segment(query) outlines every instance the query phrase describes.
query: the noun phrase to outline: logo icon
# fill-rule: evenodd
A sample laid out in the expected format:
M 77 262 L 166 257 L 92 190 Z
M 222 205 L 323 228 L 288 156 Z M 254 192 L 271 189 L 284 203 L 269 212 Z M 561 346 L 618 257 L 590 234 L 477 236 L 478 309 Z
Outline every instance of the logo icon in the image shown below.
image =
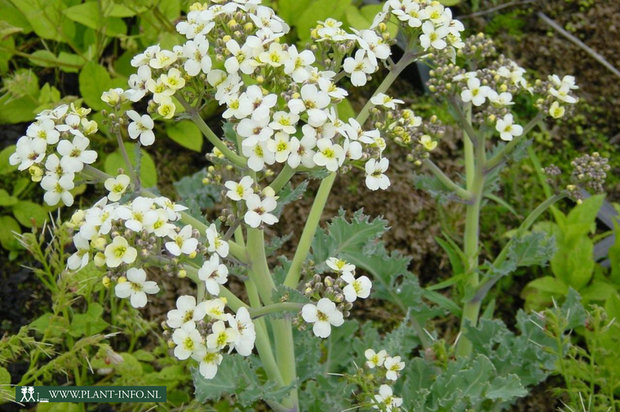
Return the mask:
M 21 396 L 20 402 L 37 402 L 37 399 L 35 399 L 34 394 L 34 387 L 32 386 L 23 386 L 25 387 L 21 387 L 21 392 L 22 398 Z

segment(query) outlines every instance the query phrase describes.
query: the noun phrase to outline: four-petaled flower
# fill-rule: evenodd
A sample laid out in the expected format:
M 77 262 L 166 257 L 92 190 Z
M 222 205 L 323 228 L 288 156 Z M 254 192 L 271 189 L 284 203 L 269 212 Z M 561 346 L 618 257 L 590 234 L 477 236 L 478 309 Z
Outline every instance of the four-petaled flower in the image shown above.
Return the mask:
M 147 294 L 155 294 L 159 292 L 159 288 L 156 282 L 146 280 L 146 272 L 140 268 L 130 268 L 127 272 L 126 279 L 115 286 L 115 293 L 117 297 L 122 298 L 130 297 L 130 302 L 133 307 L 137 308 L 141 308 L 145 306 L 147 302 Z
M 343 314 L 338 310 L 334 302 L 327 298 L 321 298 L 316 305 L 312 304 L 307 304 L 303 306 L 301 314 L 304 320 L 309 323 L 313 323 L 313 332 L 317 337 L 326 338 L 331 334 L 331 326 L 341 326 L 344 322 Z

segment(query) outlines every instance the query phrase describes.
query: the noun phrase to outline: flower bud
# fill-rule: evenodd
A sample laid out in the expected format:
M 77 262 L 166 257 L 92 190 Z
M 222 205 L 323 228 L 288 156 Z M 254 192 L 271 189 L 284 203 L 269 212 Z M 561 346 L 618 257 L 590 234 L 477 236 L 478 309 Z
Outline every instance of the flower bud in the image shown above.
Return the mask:
M 102 278 L 102 283 L 105 288 L 107 288 L 109 287 L 111 282 L 110 278 L 107 275 Z
M 94 264 L 98 267 L 103 267 L 105 264 L 105 256 L 102 252 L 98 252 L 94 257 Z

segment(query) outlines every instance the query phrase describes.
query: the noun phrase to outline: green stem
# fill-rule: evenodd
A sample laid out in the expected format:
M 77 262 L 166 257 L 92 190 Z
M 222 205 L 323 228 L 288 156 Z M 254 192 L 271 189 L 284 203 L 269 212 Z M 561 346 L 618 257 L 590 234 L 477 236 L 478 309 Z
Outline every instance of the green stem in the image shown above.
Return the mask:
M 302 264 L 305 260 L 309 252 L 313 238 L 319 225 L 320 218 L 332 187 L 336 177 L 336 173 L 332 172 L 322 181 L 316 195 L 297 247 L 294 257 L 284 282 L 285 287 L 297 288 L 300 278 Z
M 249 277 L 256 285 L 261 299 L 264 304 L 268 304 L 272 303 L 271 293 L 275 288 L 275 284 L 271 276 L 267 263 L 265 252 L 264 233 L 262 230 L 254 228 L 247 228 L 247 248 L 248 262 L 250 266 Z
M 125 147 L 121 133 L 118 130 L 114 133 L 116 134 L 117 142 L 119 146 L 119 149 L 121 153 L 129 173 L 130 174 L 135 188 L 140 188 L 140 182 L 133 165 L 132 165 Z
M 295 170 L 291 168 L 288 164 L 286 164 L 282 169 L 278 175 L 272 182 L 270 186 L 277 194 L 291 178 L 295 174 Z
M 285 385 L 289 385 L 293 383 L 297 377 L 296 368 L 296 358 L 295 356 L 292 324 L 290 319 L 275 319 L 271 322 L 273 327 L 276 350 L 276 359 Z M 298 405 L 298 395 L 296 387 L 290 394 L 290 398 L 285 401 L 285 405 L 292 406 L 295 411 L 299 410 Z
M 380 93 L 385 93 L 397 78 L 399 75 L 409 64 L 413 63 L 418 56 L 410 51 L 407 51 L 401 58 L 398 63 L 393 66 L 390 71 L 373 94 L 373 97 Z M 360 125 L 363 125 L 368 118 L 370 113 L 370 109 L 375 105 L 369 99 L 358 115 L 356 119 Z
M 423 162 L 424 164 L 446 188 L 451 190 L 464 200 L 470 200 L 472 196 L 470 192 L 458 185 L 447 176 L 443 172 L 436 164 L 429 159 L 425 159 Z
M 485 176 L 483 172 L 485 160 L 484 138 L 479 135 L 474 143 L 464 135 L 465 165 L 467 188 L 472 197 L 466 208 L 466 218 L 464 238 L 464 253 L 467 260 L 467 269 L 468 277 L 465 284 L 465 291 L 477 289 L 479 282 L 478 266 L 479 244 L 479 233 L 480 213 L 483 194 Z M 480 308 L 480 302 L 465 301 L 461 320 L 460 337 L 456 350 L 457 357 L 467 356 L 471 353 L 472 347 L 471 342 L 462 336 L 466 323 L 477 324 Z M 471 126 L 471 106 L 467 104 L 465 121 Z M 464 127 L 466 136 L 468 127 Z
M 274 303 L 269 305 L 254 309 L 250 311 L 252 318 L 257 318 L 271 313 L 286 312 L 298 312 L 304 304 L 292 302 L 281 302 L 279 303 Z
M 221 140 L 216 135 L 201 117 L 199 111 L 192 106 L 180 96 L 175 96 L 177 99 L 183 106 L 193 122 L 196 124 L 206 138 L 217 148 L 234 164 L 240 167 L 246 167 L 246 160 L 241 156 L 234 152 Z

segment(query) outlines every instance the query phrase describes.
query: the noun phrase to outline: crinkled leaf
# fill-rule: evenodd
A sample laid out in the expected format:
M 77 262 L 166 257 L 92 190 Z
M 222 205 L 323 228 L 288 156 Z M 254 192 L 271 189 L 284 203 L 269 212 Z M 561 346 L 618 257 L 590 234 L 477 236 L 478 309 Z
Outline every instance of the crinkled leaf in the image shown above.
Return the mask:
M 206 222 L 203 216 L 203 210 L 211 208 L 220 200 L 220 187 L 212 184 L 207 185 L 202 182 L 208 176 L 205 168 L 189 176 L 184 177 L 173 184 L 182 204 L 189 208 L 189 213 L 194 217 L 204 222 Z
M 272 213 L 276 216 L 280 216 L 284 207 L 285 206 L 290 203 L 301 198 L 305 192 L 308 185 L 308 181 L 305 181 L 293 188 L 290 182 L 285 185 L 278 193 L 277 206 Z
M 195 394 L 196 398 L 199 402 L 203 402 L 216 400 L 225 395 L 234 395 L 242 406 L 250 407 L 256 402 L 260 400 L 280 400 L 290 389 L 290 387 L 277 388 L 276 383 L 269 381 L 262 383 L 257 375 L 257 365 L 248 358 L 232 355 L 226 355 L 223 360 L 218 369 L 218 373 L 214 379 L 205 379 L 200 373 L 198 368 L 192 368 L 192 375 L 195 388 Z
M 336 376 L 327 375 L 329 376 L 319 375 L 315 380 L 307 382 L 304 390 L 299 392 L 300 402 L 300 410 L 310 412 L 343 411 L 351 407 L 353 402 L 351 395 L 355 389 L 354 385 L 350 384 Z
M 386 220 L 379 218 L 371 220 L 360 211 L 355 212 L 350 222 L 346 219 L 342 209 L 337 217 L 333 219 L 325 230 L 319 228 L 312 243 L 312 259 L 318 264 L 325 262 L 330 257 L 338 257 L 355 265 L 372 276 L 373 284 L 372 297 L 387 300 L 395 304 L 405 313 L 409 306 L 421 306 L 421 290 L 416 277 L 406 270 L 410 259 L 396 253 L 388 254 L 378 238 L 388 229 Z

